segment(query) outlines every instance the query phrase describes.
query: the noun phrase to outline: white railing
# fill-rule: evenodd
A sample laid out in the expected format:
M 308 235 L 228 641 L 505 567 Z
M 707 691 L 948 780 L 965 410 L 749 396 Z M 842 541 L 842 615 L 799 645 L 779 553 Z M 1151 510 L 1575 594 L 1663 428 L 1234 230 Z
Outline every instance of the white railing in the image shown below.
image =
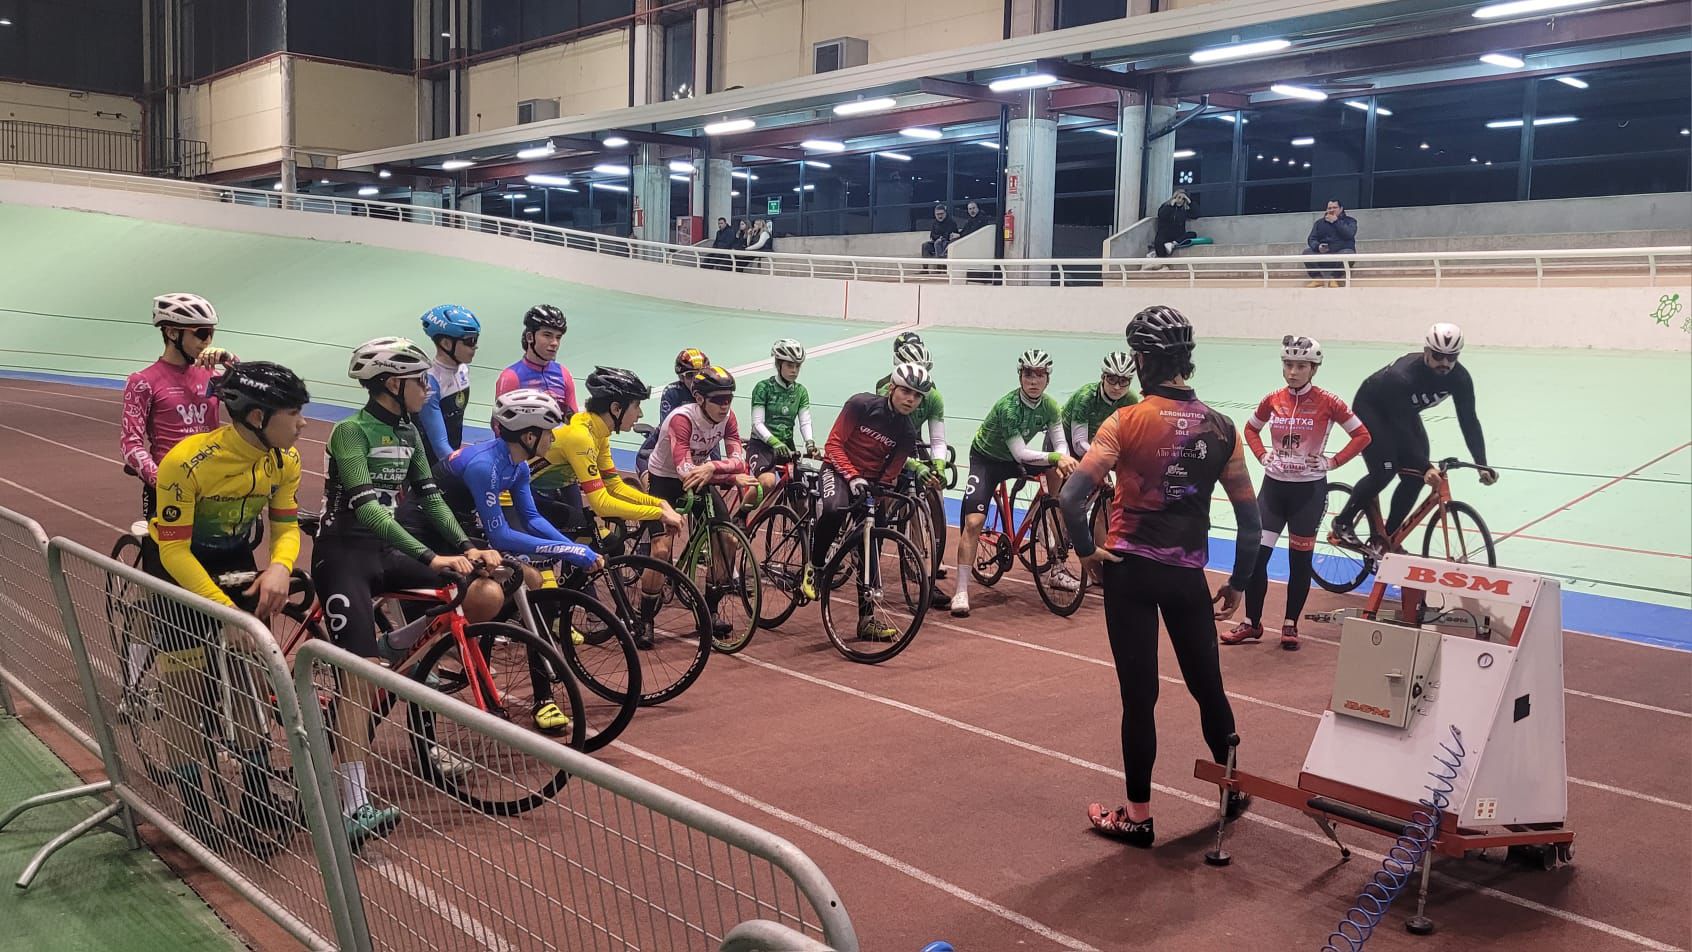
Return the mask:
M 765 276 L 918 283 L 952 283 L 960 274 L 977 283 L 1014 286 L 1299 287 L 1316 280 L 1333 280 L 1348 286 L 1578 286 L 1683 284 L 1692 271 L 1692 246 L 1429 253 L 1374 253 L 1320 258 L 1292 255 L 1148 259 L 935 259 L 724 251 L 611 236 L 469 212 L 349 198 L 323 197 L 81 170 L 0 164 L 0 179 L 113 189 L 265 208 L 345 215 L 436 226 L 521 239 L 581 251 L 675 266 Z

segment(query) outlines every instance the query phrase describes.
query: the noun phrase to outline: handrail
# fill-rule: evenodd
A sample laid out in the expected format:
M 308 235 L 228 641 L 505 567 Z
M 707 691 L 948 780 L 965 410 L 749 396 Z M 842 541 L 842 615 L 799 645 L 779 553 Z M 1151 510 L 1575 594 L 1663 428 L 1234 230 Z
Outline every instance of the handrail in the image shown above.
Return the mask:
M 485 214 L 353 198 L 318 196 L 82 170 L 0 163 L 0 179 L 121 189 L 285 210 L 315 211 L 472 230 L 618 256 L 678 266 L 756 276 L 801 277 L 932 283 L 945 280 L 946 268 L 934 259 L 725 250 L 680 255 L 682 246 L 526 222 Z M 1537 286 L 1570 275 L 1558 273 L 1574 263 L 1600 263 L 1605 275 L 1633 275 L 1655 285 L 1666 266 L 1673 273 L 1692 271 L 1692 245 L 1621 248 L 1362 253 L 1331 259 L 1327 267 L 1343 272 L 1347 284 L 1406 283 L 1448 284 L 1466 271 L 1530 280 Z M 1311 255 L 1293 254 L 1151 259 L 1117 258 L 945 259 L 945 265 L 993 273 L 997 283 L 1035 285 L 1163 283 L 1174 277 L 1196 287 L 1202 278 L 1236 283 L 1243 280 L 1261 286 L 1302 281 Z M 743 269 L 712 268 L 725 256 L 737 263 L 749 262 Z

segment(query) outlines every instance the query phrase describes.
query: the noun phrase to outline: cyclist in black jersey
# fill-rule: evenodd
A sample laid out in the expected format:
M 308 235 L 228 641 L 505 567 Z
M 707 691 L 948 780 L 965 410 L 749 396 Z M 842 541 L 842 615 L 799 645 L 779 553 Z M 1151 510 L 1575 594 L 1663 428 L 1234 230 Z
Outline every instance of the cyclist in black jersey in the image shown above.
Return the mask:
M 1333 523 L 1334 535 L 1351 544 L 1359 545 L 1354 526 L 1360 514 L 1396 476 L 1400 481 L 1384 523 L 1388 534 L 1394 533 L 1408 516 L 1424 484 L 1434 486 L 1440 474 L 1430 461 L 1430 443 L 1419 414 L 1452 398 L 1467 448 L 1474 464 L 1486 467 L 1484 436 L 1476 413 L 1473 381 L 1467 369 L 1458 363 L 1465 341 L 1458 325 L 1442 322 L 1429 327 L 1422 352 L 1405 355 L 1367 378 L 1360 386 L 1351 406 L 1371 434 L 1371 443 L 1362 452 L 1369 472 L 1355 484 L 1352 495 Z M 1482 485 L 1491 485 L 1499 479 L 1496 470 L 1483 468 L 1480 473 Z

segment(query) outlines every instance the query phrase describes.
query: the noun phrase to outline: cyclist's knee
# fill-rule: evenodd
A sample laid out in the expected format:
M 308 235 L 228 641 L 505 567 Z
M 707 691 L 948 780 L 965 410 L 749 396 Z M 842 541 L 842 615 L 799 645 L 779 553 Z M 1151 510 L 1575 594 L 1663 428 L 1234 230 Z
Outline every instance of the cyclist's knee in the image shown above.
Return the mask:
M 466 619 L 473 623 L 490 620 L 498 614 L 504 602 L 505 594 L 500 585 L 492 580 L 483 578 L 473 582 L 463 604 L 463 609 Z

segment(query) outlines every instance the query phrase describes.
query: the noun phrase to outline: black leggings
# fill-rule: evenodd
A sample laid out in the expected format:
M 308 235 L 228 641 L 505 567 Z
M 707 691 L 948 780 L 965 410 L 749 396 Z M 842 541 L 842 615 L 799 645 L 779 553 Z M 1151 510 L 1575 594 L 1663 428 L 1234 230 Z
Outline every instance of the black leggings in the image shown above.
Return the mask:
M 1328 485 L 1325 479 L 1303 482 L 1292 482 L 1265 477 L 1258 496 L 1258 504 L 1263 527 L 1262 539 L 1254 572 L 1246 592 L 1246 619 L 1260 624 L 1268 583 L 1267 567 L 1283 528 L 1289 530 L 1289 572 L 1284 619 L 1296 624 L 1306 601 L 1313 574 L 1313 546 L 1325 508 Z
M 1127 797 L 1131 803 L 1149 803 L 1156 750 L 1155 707 L 1159 691 L 1158 648 L 1158 617 L 1161 613 L 1189 692 L 1199 702 L 1202 733 L 1215 761 L 1226 763 L 1228 739 L 1235 731 L 1235 719 L 1222 682 L 1210 592 L 1203 569 L 1165 565 L 1136 555 L 1123 555 L 1121 562 L 1104 564 L 1103 597 L 1107 630 L 1119 682 L 1123 709 L 1121 727 Z
M 1430 449 L 1429 438 L 1418 414 L 1405 411 L 1394 413 L 1383 412 L 1369 404 L 1359 403 L 1355 408 L 1359 418 L 1369 430 L 1372 440 L 1363 453 L 1367 474 L 1357 481 L 1350 498 L 1340 515 L 1341 524 L 1352 525 L 1363 511 L 1396 476 L 1400 482 L 1392 497 L 1385 523 L 1387 533 L 1395 532 L 1409 515 L 1424 487 L 1423 473 L 1428 465 Z

